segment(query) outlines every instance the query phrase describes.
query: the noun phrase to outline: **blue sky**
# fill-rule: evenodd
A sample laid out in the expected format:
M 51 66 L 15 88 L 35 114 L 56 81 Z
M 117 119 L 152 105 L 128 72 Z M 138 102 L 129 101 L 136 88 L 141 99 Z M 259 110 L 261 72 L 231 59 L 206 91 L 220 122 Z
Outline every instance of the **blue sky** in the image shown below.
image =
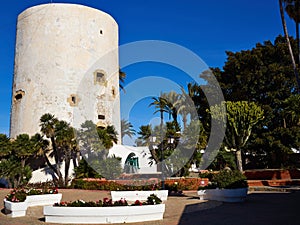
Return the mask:
M 146 40 L 161 40 L 175 43 L 189 49 L 200 57 L 210 67 L 222 67 L 226 59 L 225 51 L 239 51 L 253 48 L 256 43 L 268 40 L 273 41 L 278 35 L 283 33 L 279 12 L 278 1 L 270 0 L 214 0 L 210 1 L 188 0 L 153 0 L 149 1 L 133 0 L 92 0 L 86 1 L 75 0 L 71 1 L 52 1 L 54 3 L 75 3 L 90 6 L 106 12 L 113 16 L 119 25 L 119 39 L 120 45 L 135 41 Z M 52 2 L 51 1 L 35 0 L 10 0 L 1 6 L 0 13 L 0 27 L 1 31 L 0 42 L 0 77 L 0 133 L 9 133 L 10 106 L 11 100 L 11 89 L 13 76 L 15 33 L 17 15 L 30 6 Z M 154 75 L 170 77 L 183 72 L 170 67 L 158 64 L 154 66 L 148 63 L 134 65 L 123 69 L 127 74 L 126 84 L 144 76 Z M 140 101 L 132 111 L 133 115 L 129 118 L 136 128 L 145 122 L 149 123 L 149 117 L 153 112 L 148 106 L 149 101 Z M 294 35 L 294 27 L 292 22 L 288 21 L 289 33 Z M 180 84 L 186 84 L 189 80 L 185 80 L 184 76 L 180 76 Z M 140 114 L 140 109 L 144 107 L 149 112 Z

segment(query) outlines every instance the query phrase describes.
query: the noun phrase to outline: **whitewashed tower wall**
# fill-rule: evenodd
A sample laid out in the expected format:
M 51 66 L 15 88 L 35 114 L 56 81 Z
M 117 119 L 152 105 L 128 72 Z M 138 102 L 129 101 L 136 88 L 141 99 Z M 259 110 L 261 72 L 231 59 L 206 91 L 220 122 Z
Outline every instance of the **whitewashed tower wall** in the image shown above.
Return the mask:
M 59 119 L 67 121 L 76 127 L 74 123 L 74 111 L 77 107 L 86 108 L 82 103 L 87 100 L 87 96 L 81 96 L 79 89 L 87 91 L 89 96 L 88 101 L 92 102 L 93 107 L 86 109 L 89 118 L 101 126 L 114 125 L 120 135 L 120 110 L 119 89 L 118 34 L 118 25 L 110 15 L 99 10 L 77 4 L 44 4 L 27 9 L 18 16 L 16 42 L 14 76 L 12 97 L 10 136 L 13 138 L 22 133 L 34 134 L 40 130 L 39 123 L 40 117 L 47 112 L 53 114 Z M 108 57 L 103 57 L 112 51 Z

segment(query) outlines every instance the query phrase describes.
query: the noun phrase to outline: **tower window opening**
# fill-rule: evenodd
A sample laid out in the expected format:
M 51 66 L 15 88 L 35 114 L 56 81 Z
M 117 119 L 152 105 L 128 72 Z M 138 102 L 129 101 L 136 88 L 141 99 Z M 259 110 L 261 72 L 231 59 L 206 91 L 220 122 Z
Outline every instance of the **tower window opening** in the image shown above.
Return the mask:
M 104 120 L 105 119 L 105 115 L 98 115 L 98 119 L 100 120 Z
M 112 92 L 112 96 L 115 97 L 116 93 L 115 88 L 113 86 L 111 92 Z
M 103 83 L 105 80 L 105 76 L 103 72 L 96 72 L 96 83 Z
M 21 98 L 24 96 L 20 93 L 16 95 L 15 98 L 17 100 L 23 99 Z
M 100 30 L 100 34 L 102 35 L 103 34 L 103 30 L 101 28 Z
M 76 104 L 76 98 L 77 97 L 73 96 L 72 95 L 71 100 L 73 104 Z
M 25 92 L 21 90 L 20 90 L 18 91 L 17 91 L 14 97 L 14 100 L 17 101 L 21 100 L 25 94 Z
M 72 106 L 73 107 L 78 105 L 79 100 L 80 100 L 76 94 L 71 94 L 68 98 L 67 100 L 71 107 Z

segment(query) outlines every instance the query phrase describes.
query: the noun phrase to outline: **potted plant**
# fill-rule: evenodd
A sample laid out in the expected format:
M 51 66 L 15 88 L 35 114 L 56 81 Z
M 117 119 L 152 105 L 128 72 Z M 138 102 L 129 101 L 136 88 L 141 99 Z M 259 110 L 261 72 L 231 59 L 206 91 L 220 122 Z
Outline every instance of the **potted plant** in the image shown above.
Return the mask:
M 26 216 L 27 204 L 25 201 L 27 195 L 25 190 L 24 189 L 18 190 L 14 189 L 5 197 L 4 202 L 4 208 L 5 214 L 9 215 L 8 216 L 15 217 Z
M 103 201 L 90 202 L 86 202 L 82 200 L 78 200 L 73 202 L 64 202 L 58 203 L 53 206 L 44 206 L 44 213 L 46 222 L 57 223 L 80 224 L 87 224 L 102 223 L 104 224 L 119 223 L 140 222 L 158 220 L 162 220 L 165 209 L 165 205 L 161 204 L 162 200 L 155 195 L 150 195 L 145 202 L 137 200 L 130 204 L 123 198 L 117 201 L 113 201 L 112 199 L 104 198 Z
M 243 202 L 247 196 L 248 188 L 247 180 L 245 176 L 241 172 L 237 170 L 223 170 L 218 173 L 212 175 L 211 181 L 208 185 L 203 187 L 199 187 L 198 194 L 201 200 L 202 199 L 215 200 L 219 201 L 228 202 Z

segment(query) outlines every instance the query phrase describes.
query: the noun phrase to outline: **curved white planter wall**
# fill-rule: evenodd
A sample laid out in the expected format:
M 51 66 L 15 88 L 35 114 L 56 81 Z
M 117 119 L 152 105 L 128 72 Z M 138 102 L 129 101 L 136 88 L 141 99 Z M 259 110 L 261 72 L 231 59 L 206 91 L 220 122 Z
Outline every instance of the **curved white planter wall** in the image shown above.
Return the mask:
M 46 222 L 56 223 L 79 224 L 100 224 L 123 223 L 140 222 L 149 221 L 162 220 L 165 209 L 165 204 L 159 204 L 157 205 L 133 206 L 125 206 L 103 207 L 66 207 L 44 206 L 44 213 Z
M 5 214 L 12 217 L 18 217 L 25 216 L 26 214 L 27 207 L 27 203 L 25 202 L 11 202 L 4 199 Z
M 4 199 L 4 202 L 5 212 L 8 216 L 15 217 L 19 217 L 24 216 L 26 215 L 26 211 L 28 207 L 37 206 L 54 205 L 52 204 L 57 203 L 61 201 L 62 196 L 61 192 L 57 194 L 48 194 L 36 195 L 26 196 L 26 198 L 24 202 L 11 202 Z
M 210 189 L 202 190 L 198 191 L 198 194 L 201 200 L 211 200 L 227 202 L 241 202 L 245 201 L 247 195 L 248 189 L 249 188 L 239 188 L 237 189 Z
M 55 203 L 59 203 L 61 201 L 62 195 L 63 194 L 59 193 L 57 194 L 49 194 L 35 195 L 27 196 L 25 202 L 27 202 L 28 206 L 28 207 L 35 206 L 53 205 Z

